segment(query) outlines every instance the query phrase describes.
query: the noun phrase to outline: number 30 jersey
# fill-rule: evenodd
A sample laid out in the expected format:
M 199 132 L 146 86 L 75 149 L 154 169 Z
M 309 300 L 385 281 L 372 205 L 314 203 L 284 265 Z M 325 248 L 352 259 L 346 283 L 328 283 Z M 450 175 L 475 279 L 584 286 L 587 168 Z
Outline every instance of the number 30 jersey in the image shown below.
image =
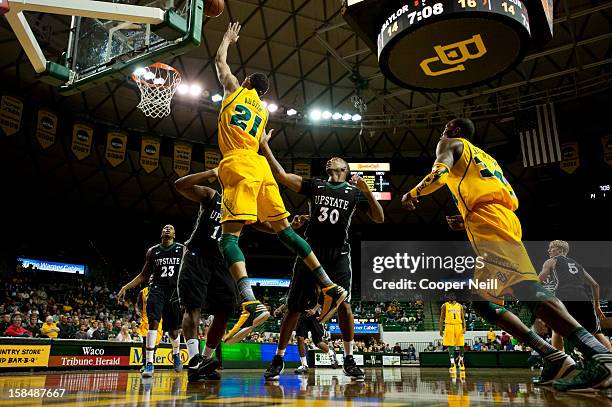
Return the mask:
M 332 183 L 319 179 L 304 179 L 299 193 L 308 197 L 310 219 L 305 234 L 309 243 L 313 246 L 318 247 L 322 246 L 327 249 L 349 250 L 348 233 L 352 217 L 357 207 L 366 211 L 370 206 L 362 193 L 354 186 L 346 182 L 338 183 Z
M 151 249 L 150 267 L 152 267 L 152 272 L 149 281 L 149 286 L 176 286 L 177 278 L 178 273 L 185 246 L 183 244 L 175 242 L 170 246 L 166 247 L 160 244 L 155 245 Z
M 462 156 L 455 163 L 451 169 L 446 183 L 450 190 L 460 212 L 464 218 L 476 206 L 481 203 L 490 202 L 498 203 L 513 211 L 518 208 L 518 199 L 510 184 L 509 184 L 496 160 L 488 154 L 465 139 L 458 138 L 464 145 Z
M 259 149 L 259 143 L 260 137 L 267 124 L 268 117 L 267 110 L 260 99 L 255 89 L 248 89 L 241 86 L 223 101 L 219 115 L 218 124 L 218 142 L 221 152 L 224 156 L 231 151 L 238 150 L 248 150 L 257 153 Z

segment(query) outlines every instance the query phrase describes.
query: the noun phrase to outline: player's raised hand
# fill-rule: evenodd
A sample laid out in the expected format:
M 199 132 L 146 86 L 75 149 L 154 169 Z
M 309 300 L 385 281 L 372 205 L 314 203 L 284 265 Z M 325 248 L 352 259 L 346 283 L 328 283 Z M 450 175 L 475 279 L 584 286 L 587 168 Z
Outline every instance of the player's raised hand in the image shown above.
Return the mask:
M 418 203 L 418 199 L 416 197 L 412 197 L 409 192 L 405 194 L 404 194 L 401 201 L 403 207 L 411 211 L 416 209 L 416 204 Z
M 234 43 L 238 41 L 239 37 L 239 32 L 241 28 L 241 26 L 239 22 L 233 22 L 235 23 L 230 23 L 227 30 L 224 35 L 225 38 L 229 40 L 230 43 Z
M 355 186 L 362 192 L 370 192 L 369 187 L 362 177 L 356 174 L 354 174 L 351 178 L 350 183 Z
M 465 230 L 465 226 L 463 218 L 461 215 L 453 215 L 451 216 L 446 216 L 446 219 L 449 226 L 451 230 L 456 231 L 460 231 Z
M 260 147 L 266 146 L 269 142 L 272 136 L 274 129 L 270 129 L 270 130 L 266 132 L 266 130 L 263 131 L 259 141 Z
M 291 227 L 295 230 L 299 229 L 300 228 L 308 221 L 309 221 L 310 217 L 309 215 L 295 215 L 293 219 L 291 225 Z
M 127 290 L 124 288 L 126 287 L 122 287 L 118 293 L 116 299 L 119 304 L 121 304 L 125 301 L 125 297 Z

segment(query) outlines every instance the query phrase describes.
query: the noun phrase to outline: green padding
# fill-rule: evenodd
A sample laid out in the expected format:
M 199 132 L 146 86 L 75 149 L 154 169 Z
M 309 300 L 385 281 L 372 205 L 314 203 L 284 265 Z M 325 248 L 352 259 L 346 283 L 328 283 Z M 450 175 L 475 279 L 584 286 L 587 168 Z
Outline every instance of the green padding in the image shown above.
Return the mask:
M 159 36 L 169 41 L 173 41 L 182 37 L 188 32 L 188 25 L 187 21 L 181 16 L 177 14 L 174 10 L 170 9 L 165 14 L 164 18 L 164 22 L 156 26 L 152 26 L 152 31 L 156 33 Z
M 55 86 L 59 86 L 65 83 L 69 80 L 70 76 L 70 70 L 66 67 L 57 63 L 53 62 L 47 62 L 46 70 L 43 74 L 39 75 L 38 79 L 43 82 Z
M 222 234 L 221 238 L 219 241 L 219 248 L 224 258 L 227 267 L 229 267 L 235 263 L 242 261 L 243 263 L 245 260 L 244 256 L 238 244 L 239 237 L 231 234 Z
M 280 232 L 278 235 L 279 240 L 287 247 L 293 252 L 297 254 L 300 258 L 304 258 L 308 256 L 312 251 L 310 245 L 302 238 L 290 227 L 288 227 Z

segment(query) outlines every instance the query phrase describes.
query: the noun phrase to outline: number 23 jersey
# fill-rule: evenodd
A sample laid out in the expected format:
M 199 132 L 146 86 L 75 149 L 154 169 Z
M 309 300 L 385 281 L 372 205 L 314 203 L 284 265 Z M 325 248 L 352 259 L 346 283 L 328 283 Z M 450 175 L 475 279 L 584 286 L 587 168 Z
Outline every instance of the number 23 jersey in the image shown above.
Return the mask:
M 308 196 L 310 220 L 305 234 L 310 244 L 316 247 L 323 246 L 330 249 L 349 250 L 348 233 L 352 217 L 356 208 L 367 211 L 369 207 L 367 200 L 356 187 L 346 182 L 332 183 L 319 179 L 304 179 L 299 193 Z
M 176 286 L 177 276 L 179 269 L 185 246 L 183 244 L 175 242 L 171 246 L 167 247 L 160 244 L 155 245 L 151 248 L 150 267 L 153 269 L 149 280 L 149 286 L 157 285 L 158 286 Z

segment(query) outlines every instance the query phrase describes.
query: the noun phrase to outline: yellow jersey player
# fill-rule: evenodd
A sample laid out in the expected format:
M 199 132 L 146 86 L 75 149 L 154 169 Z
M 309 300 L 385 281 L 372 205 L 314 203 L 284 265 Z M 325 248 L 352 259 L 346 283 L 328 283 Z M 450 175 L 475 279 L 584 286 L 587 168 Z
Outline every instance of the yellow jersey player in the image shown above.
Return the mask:
M 464 336 L 466 329 L 464 310 L 464 306 L 451 297 L 449 301 L 444 303 L 441 308 L 440 321 L 440 334 L 443 338 L 443 346 L 447 347 L 449 353 L 451 366 L 449 370 L 451 373 L 456 372 L 455 355 L 455 348 L 458 347 L 459 354 L 459 358 L 458 362 L 460 371 L 465 371 L 465 367 L 463 357 L 463 352 L 465 343 Z
M 141 374 L 144 369 L 146 364 L 146 360 L 145 356 L 146 352 L 146 337 L 149 329 L 149 325 L 148 318 L 146 310 L 147 299 L 149 294 L 149 288 L 145 287 L 139 292 L 135 308 L 140 315 L 140 322 L 137 330 L 139 334 L 142 338 L 142 355 L 143 365 L 141 369 Z M 163 318 L 158 324 L 156 344 L 155 343 L 156 348 L 159 344 L 163 336 Z
M 237 323 L 223 338 L 227 344 L 238 342 L 248 335 L 254 328 L 267 320 L 270 315 L 266 308 L 254 296 L 246 270 L 244 256 L 238 245 L 239 236 L 244 225 L 257 222 L 269 222 L 282 243 L 299 256 L 314 275 L 322 288 L 324 302 L 320 317 L 321 322 L 329 319 L 348 294 L 345 290 L 331 281 L 307 242 L 293 231 L 287 220 L 289 214 L 286 210 L 278 187 L 266 158 L 258 154 L 259 142 L 268 122 L 268 116 L 266 108 L 260 98 L 268 91 L 268 81 L 266 75 L 257 72 L 247 76 L 241 85 L 233 74 L 226 60 L 229 45 L 238 42 L 240 23 L 230 23 L 217 52 L 215 62 L 218 78 L 224 89 L 224 97 L 218 119 L 218 142 L 223 157 L 218 170 L 219 180 L 223 189 L 221 212 L 222 234 L 219 241 L 219 246 L 227 266 L 237 284 L 242 304 L 242 313 Z
M 473 302 L 473 307 L 488 321 L 501 327 L 542 355 L 546 365 L 536 384 L 553 383 L 554 388 L 562 391 L 607 388 L 612 385 L 612 354 L 572 317 L 567 312 L 562 303 L 541 285 L 527 252 L 521 241 L 522 237 L 521 225 L 514 212 L 518 207 L 518 199 L 495 159 L 469 141 L 475 132 L 475 126 L 469 119 L 460 118 L 448 121 L 436 148 L 436 160 L 429 174 L 402 198 L 402 203 L 408 210 L 414 210 L 419 197 L 430 194 L 444 186 L 448 187 L 462 216 L 464 227 L 474 250 L 484 261 L 484 267 L 475 270 L 474 279 L 496 279 L 498 288 L 489 291 L 479 290 L 475 295 L 481 299 Z M 532 315 L 542 320 L 577 348 L 585 356 L 585 367 L 579 374 L 563 379 L 574 367 L 575 363 L 570 357 L 550 345 L 529 328 L 516 316 L 501 305 L 505 295 L 520 296 L 532 309 Z

